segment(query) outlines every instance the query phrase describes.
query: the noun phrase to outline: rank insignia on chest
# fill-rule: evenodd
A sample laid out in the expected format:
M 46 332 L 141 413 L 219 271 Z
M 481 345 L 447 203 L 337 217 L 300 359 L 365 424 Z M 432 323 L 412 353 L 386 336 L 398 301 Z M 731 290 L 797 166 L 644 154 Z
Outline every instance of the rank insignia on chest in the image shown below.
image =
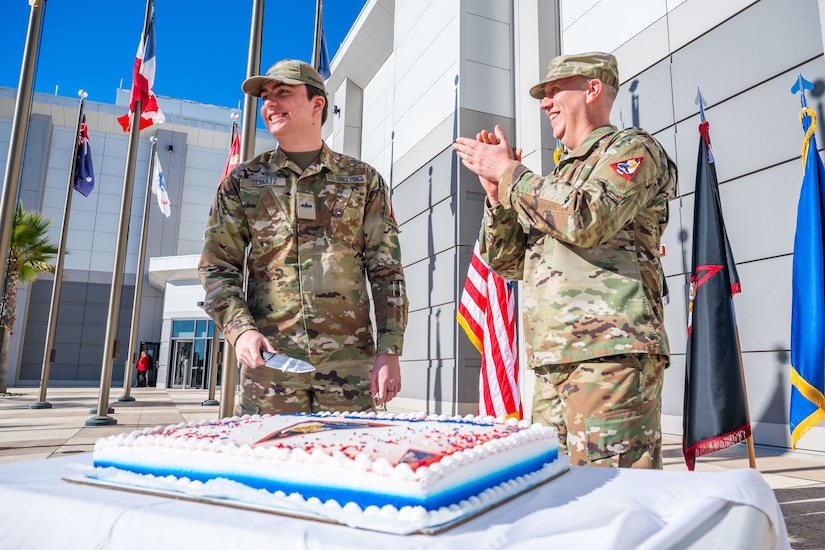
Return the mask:
M 315 198 L 312 193 L 299 192 L 297 195 L 297 203 L 298 219 L 315 220 L 316 218 L 316 211 Z
M 610 165 L 617 174 L 629 181 L 632 180 L 645 158 L 646 157 L 637 157 L 633 158 L 630 158 Z

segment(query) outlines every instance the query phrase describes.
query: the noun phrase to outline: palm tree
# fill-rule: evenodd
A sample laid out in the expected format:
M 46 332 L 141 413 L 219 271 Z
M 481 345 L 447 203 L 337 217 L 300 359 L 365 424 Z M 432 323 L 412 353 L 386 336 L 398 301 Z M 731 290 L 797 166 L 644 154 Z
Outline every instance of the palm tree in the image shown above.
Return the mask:
M 20 201 L 15 212 L 7 263 L 5 284 L 0 302 L 0 393 L 6 393 L 7 387 L 8 351 L 11 331 L 15 318 L 17 291 L 20 284 L 28 284 L 37 279 L 40 274 L 47 272 L 54 273 L 55 267 L 47 262 L 56 256 L 58 249 L 48 238 L 47 231 L 52 220 L 44 218 L 38 211 L 24 211 L 22 201 Z

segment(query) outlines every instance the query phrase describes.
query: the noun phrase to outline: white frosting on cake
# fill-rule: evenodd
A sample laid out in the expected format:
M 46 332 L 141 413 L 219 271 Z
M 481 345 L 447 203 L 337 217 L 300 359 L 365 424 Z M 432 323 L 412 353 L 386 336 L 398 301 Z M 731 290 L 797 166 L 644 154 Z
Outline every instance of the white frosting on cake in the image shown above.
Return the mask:
M 100 439 L 94 449 L 94 469 L 86 475 L 117 485 L 184 494 L 196 498 L 231 500 L 248 507 L 302 514 L 364 528 L 400 533 L 435 529 L 479 512 L 567 470 L 566 456 L 558 456 L 556 432 L 550 428 L 517 421 L 496 421 L 489 417 L 447 417 L 361 413 L 314 415 L 249 416 L 147 429 Z

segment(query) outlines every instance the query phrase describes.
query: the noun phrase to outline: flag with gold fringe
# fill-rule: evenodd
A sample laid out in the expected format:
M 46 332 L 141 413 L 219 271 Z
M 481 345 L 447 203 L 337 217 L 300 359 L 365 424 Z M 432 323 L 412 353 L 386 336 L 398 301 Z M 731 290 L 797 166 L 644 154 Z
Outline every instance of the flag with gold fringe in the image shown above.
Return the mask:
M 815 133 L 816 125 L 816 112 L 804 106 L 799 117 L 805 134 L 802 156 L 804 172 L 798 206 L 796 233 L 794 243 L 792 283 L 791 352 L 791 390 L 789 424 L 792 446 L 795 450 L 798 440 L 825 417 L 825 257 L 823 217 L 825 210 L 825 168 L 817 150 Z

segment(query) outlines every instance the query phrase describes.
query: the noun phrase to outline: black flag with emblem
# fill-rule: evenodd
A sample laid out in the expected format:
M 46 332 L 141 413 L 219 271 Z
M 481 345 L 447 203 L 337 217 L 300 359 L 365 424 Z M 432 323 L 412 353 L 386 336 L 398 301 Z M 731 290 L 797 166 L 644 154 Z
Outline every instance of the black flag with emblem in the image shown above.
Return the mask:
M 703 121 L 699 126 L 700 136 L 696 181 L 693 230 L 692 269 L 691 273 L 683 425 L 683 450 L 688 469 L 693 470 L 696 457 L 723 449 L 746 440 L 751 433 L 740 359 L 739 346 L 732 296 L 741 290 L 722 215 L 715 164 L 710 143 L 708 121 Z

